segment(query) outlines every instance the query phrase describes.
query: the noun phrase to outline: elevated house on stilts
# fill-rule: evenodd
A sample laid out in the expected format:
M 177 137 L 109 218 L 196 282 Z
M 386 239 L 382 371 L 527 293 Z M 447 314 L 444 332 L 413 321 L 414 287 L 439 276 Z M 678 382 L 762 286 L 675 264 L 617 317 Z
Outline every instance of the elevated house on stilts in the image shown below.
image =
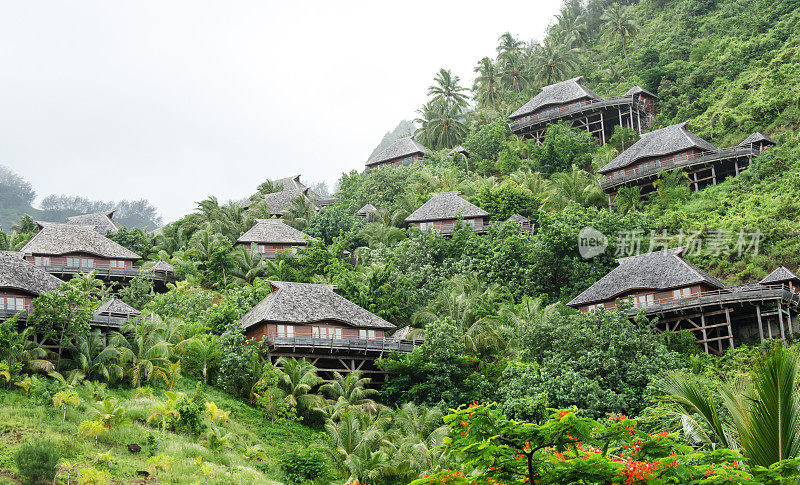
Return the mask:
M 744 342 L 791 336 L 797 327 L 797 316 L 800 309 L 799 277 L 782 266 L 756 284 L 729 286 L 683 259 L 683 248 L 675 248 L 620 259 L 616 268 L 567 304 L 585 313 L 599 309 L 616 309 L 620 301 L 630 302 L 632 306 L 626 311 L 631 319 L 641 312 L 650 319 L 656 318 L 656 328 L 662 332 L 687 330 L 693 332 L 699 345 L 708 353 L 719 354 Z
M 406 137 L 398 140 L 383 150 L 371 157 L 366 163 L 367 170 L 391 166 L 395 167 L 400 166 L 407 166 L 423 158 L 424 155 L 430 151 L 429 149 L 415 140 L 411 137 Z
M 280 254 L 293 258 L 297 256 L 298 250 L 304 248 L 312 241 L 316 239 L 287 224 L 281 219 L 258 219 L 253 227 L 237 239 L 237 246 L 242 246 L 249 250 L 260 253 L 264 258 L 275 259 Z
M 386 334 L 396 328 L 393 324 L 368 311 L 334 292 L 336 286 L 326 285 L 270 281 L 272 292 L 239 320 L 248 339 L 265 340 L 271 361 L 275 362 L 279 357 L 306 358 L 317 367 L 321 376 L 326 379 L 332 379 L 333 372 L 346 373 L 358 371 L 373 379 L 373 385 L 384 382 L 384 372 L 375 366 L 375 360 L 389 352 L 411 352 L 416 342 Z
M 459 220 L 470 227 L 474 232 L 481 233 L 488 231 L 489 225 L 489 213 L 459 196 L 460 192 L 451 192 L 431 193 L 431 198 L 406 218 L 405 222 L 411 227 L 415 227 L 423 231 L 434 231 L 445 235 L 452 233 Z
M 720 149 L 687 129 L 687 121 L 643 134 L 639 140 L 597 172 L 605 176 L 600 185 L 603 191 L 609 195 L 609 204 L 613 206 L 614 198 L 621 187 L 640 186 L 641 193 L 645 194 L 654 190 L 653 182 L 658 178 L 660 172 L 682 169 L 688 175 L 688 182 L 693 190 L 698 190 L 708 185 L 715 185 L 729 176 L 733 176 L 748 168 L 754 158 L 760 155 L 765 148 L 774 144 L 772 140 L 759 133 L 753 134 L 736 147 Z
M 584 130 L 600 139 L 603 144 L 613 135 L 615 126 L 627 127 L 635 130 L 640 134 L 650 127 L 657 113 L 658 97 L 637 85 L 622 96 L 617 98 L 604 99 L 584 86 L 582 77 L 577 77 L 543 87 L 541 92 L 509 116 L 511 121 L 509 126 L 512 132 L 519 136 L 532 139 L 541 144 L 544 139 L 547 127 L 552 123 L 563 121 L 578 129 Z

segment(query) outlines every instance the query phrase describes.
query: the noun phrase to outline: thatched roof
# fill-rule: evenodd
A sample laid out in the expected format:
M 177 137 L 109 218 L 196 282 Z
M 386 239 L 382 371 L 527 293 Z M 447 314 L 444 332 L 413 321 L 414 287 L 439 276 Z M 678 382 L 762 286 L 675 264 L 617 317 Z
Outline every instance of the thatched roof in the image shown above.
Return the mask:
M 370 203 L 366 203 L 362 208 L 357 211 L 357 214 L 362 215 L 366 215 L 372 212 L 378 211 L 377 210 L 377 208 L 373 205 Z
M 51 275 L 42 269 L 23 259 L 23 253 L 5 251 L 0 251 L 0 288 L 5 288 L 21 290 L 35 295 L 58 290 L 63 282 L 63 281 Z
M 405 219 L 405 222 L 419 222 L 461 218 L 487 217 L 490 214 L 459 196 L 460 192 L 442 192 L 429 194 L 433 196 L 424 204 Z
M 51 223 L 44 223 L 41 230 L 20 250 L 25 254 L 62 255 L 73 253 L 89 253 L 103 258 L 120 259 L 131 259 L 135 260 L 142 259 L 139 255 L 100 234 L 91 226 L 83 226 L 71 224 Z
M 293 324 L 311 324 L 321 322 L 336 322 L 359 328 L 394 329 L 394 325 L 339 295 L 334 292 L 335 286 L 326 285 L 270 281 L 272 292 L 239 320 L 244 329 L 262 322 L 273 322 Z
M 523 224 L 527 224 L 531 222 L 530 219 L 527 218 L 519 214 L 514 214 L 508 218 L 505 222 L 514 222 L 522 225 Z
M 237 239 L 237 243 L 254 243 L 265 244 L 269 243 L 292 244 L 305 244 L 307 240 L 314 240 L 316 239 L 290 226 L 280 219 L 257 219 L 254 226 Z
M 603 100 L 600 96 L 590 90 L 582 85 L 583 77 L 581 76 L 543 87 L 542 91 L 524 105 L 511 114 L 510 118 L 517 118 L 534 112 L 544 107 L 551 105 L 568 103 L 582 99 Z
M 452 157 L 453 156 L 457 154 L 461 154 L 465 156 L 469 156 L 467 149 L 460 145 L 458 145 L 449 152 L 448 151 L 448 156 Z
M 800 282 L 800 277 L 796 274 L 784 266 L 780 266 L 759 282 L 761 284 L 765 285 L 781 283 L 791 281 L 796 281 Z
M 136 317 L 141 315 L 140 311 L 122 301 L 115 298 L 110 299 L 105 301 L 94 311 L 94 315 L 99 316 L 121 316 Z
M 683 122 L 643 134 L 639 140 L 618 156 L 599 170 L 600 173 L 605 173 L 628 166 L 637 161 L 646 158 L 657 157 L 679 152 L 693 148 L 697 148 L 706 152 L 712 152 L 720 150 L 710 143 L 691 132 L 686 128 L 687 122 Z
M 107 232 L 116 233 L 120 227 L 117 223 L 113 221 L 114 210 L 102 212 L 67 217 L 68 224 L 87 226 L 92 226 L 94 230 L 104 236 Z
M 152 266 L 148 269 L 151 271 L 174 272 L 174 267 L 170 264 L 163 260 L 159 260 Z
M 613 270 L 567 304 L 575 307 L 602 301 L 608 301 L 624 293 L 636 290 L 663 290 L 703 283 L 719 288 L 726 288 L 725 284 L 682 258 L 684 248 L 680 247 L 618 259 L 619 266 Z
M 777 143 L 768 136 L 763 134 L 759 132 L 755 132 L 742 141 L 738 146 L 741 147 L 746 147 L 756 143 L 761 143 L 773 145 Z
M 366 162 L 366 166 L 372 166 L 380 163 L 415 154 L 424 154 L 429 152 L 430 150 L 415 140 L 411 137 L 406 137 L 398 140 L 383 150 L 372 157 Z
M 335 202 L 335 198 L 324 198 L 300 181 L 300 175 L 294 175 L 294 176 L 277 179 L 272 181 L 273 185 L 282 189 L 272 193 L 262 195 L 256 194 L 250 197 L 244 205 L 245 210 L 252 205 L 260 198 L 264 200 L 272 215 L 282 215 L 288 211 L 293 200 L 301 196 L 314 204 L 317 209 Z
M 627 97 L 632 96 L 636 94 L 646 94 L 657 99 L 659 98 L 654 94 L 643 88 L 637 85 L 636 85 L 625 93 L 624 96 Z

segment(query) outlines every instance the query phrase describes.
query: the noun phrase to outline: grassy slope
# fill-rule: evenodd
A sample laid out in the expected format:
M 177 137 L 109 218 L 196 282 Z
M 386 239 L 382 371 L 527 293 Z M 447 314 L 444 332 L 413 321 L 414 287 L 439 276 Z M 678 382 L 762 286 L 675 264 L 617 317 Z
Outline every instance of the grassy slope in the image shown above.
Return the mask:
M 205 439 L 167 432 L 163 435 L 145 422 L 152 406 L 163 399 L 163 391 L 155 391 L 155 397 L 133 399 L 133 390 L 115 390 L 109 395 L 119 398 L 133 424 L 110 430 L 95 443 L 93 439 L 76 437 L 78 424 L 85 419 L 95 419 L 88 413 L 92 403 L 88 392 L 79 388 L 82 402 L 78 409 L 68 410 L 66 422 L 61 423 L 62 414 L 50 405 L 36 405 L 18 391 L 0 390 L 0 482 L 16 483 L 11 479 L 17 471 L 13 461 L 14 454 L 22 442 L 41 436 L 51 439 L 59 449 L 62 459 L 78 463 L 80 467 L 90 466 L 108 473 L 116 483 L 140 483 L 141 479 L 136 475 L 136 470 L 148 470 L 147 455 L 145 450 L 137 454 L 130 453 L 125 445 L 135 442 L 144 448 L 148 434 L 154 434 L 161 442 L 161 453 L 175 458 L 171 483 L 206 483 L 196 460 L 198 456 L 211 465 L 216 476 L 208 479 L 208 483 L 279 483 L 280 475 L 277 464 L 280 457 L 288 448 L 305 446 L 312 440 L 313 430 L 296 423 L 273 425 L 258 411 L 213 388 L 205 386 L 201 388 L 209 400 L 225 411 L 231 411 L 231 419 L 220 427 L 224 433 L 232 433 L 231 448 L 216 454 L 204 446 Z M 266 461 L 259 463 L 248 461 L 241 455 L 245 448 L 260 443 L 266 452 Z M 110 467 L 95 462 L 96 455 L 111 450 L 114 462 Z M 176 390 L 194 394 L 194 382 L 184 378 Z
M 688 203 L 671 211 L 653 214 L 670 234 L 716 228 L 733 231 L 758 229 L 763 233 L 760 256 L 747 258 L 704 257 L 699 263 L 732 282 L 758 279 L 781 263 L 795 269 L 800 263 L 800 228 L 796 223 L 800 209 L 800 135 L 797 130 L 800 125 L 800 29 L 800 3 L 796 0 L 644 0 L 633 8 L 641 32 L 630 43 L 631 70 L 626 69 L 620 48 L 597 45 L 591 49 L 581 64 L 590 84 L 602 94 L 619 95 L 636 83 L 656 92 L 661 98 L 661 109 L 656 128 L 687 120 L 694 132 L 721 147 L 735 145 L 754 131 L 761 131 L 775 138 L 779 145 L 749 173 L 693 195 Z M 622 73 L 619 79 L 608 74 L 611 67 Z

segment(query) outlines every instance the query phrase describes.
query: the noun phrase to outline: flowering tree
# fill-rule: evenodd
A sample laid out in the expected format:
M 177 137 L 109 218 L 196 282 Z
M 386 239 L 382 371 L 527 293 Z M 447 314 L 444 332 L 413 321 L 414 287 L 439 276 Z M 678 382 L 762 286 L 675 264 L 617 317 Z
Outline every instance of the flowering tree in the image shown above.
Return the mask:
M 675 441 L 677 437 L 666 432 L 651 434 L 640 431 L 635 421 L 621 415 L 613 416 L 603 422 L 582 418 L 576 408 L 557 410 L 541 424 L 512 421 L 491 406 L 473 404 L 467 407 L 461 407 L 444 418 L 451 431 L 446 441 L 448 450 L 463 466 L 463 471 L 450 470 L 415 481 L 412 485 L 447 484 L 469 485 L 480 484 L 621 484 L 630 485 L 653 484 L 711 484 L 734 483 L 748 484 L 777 483 L 786 478 L 800 476 L 797 470 L 798 459 L 786 460 L 768 468 L 746 465 L 738 452 L 724 449 L 700 453 Z

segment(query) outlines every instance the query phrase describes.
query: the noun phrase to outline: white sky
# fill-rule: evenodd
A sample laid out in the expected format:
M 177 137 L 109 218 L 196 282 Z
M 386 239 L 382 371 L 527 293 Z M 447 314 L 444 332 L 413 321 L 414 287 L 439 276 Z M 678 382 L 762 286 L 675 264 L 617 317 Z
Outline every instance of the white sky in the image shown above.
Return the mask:
M 0 161 L 32 182 L 40 198 L 56 192 L 107 200 L 147 198 L 159 208 L 167 223 L 190 211 L 196 202 L 213 193 L 222 200 L 244 198 L 263 180 L 301 173 L 305 182 L 326 181 L 331 188 L 342 172 L 363 168 L 364 161 L 385 134 L 401 120 L 413 118 L 415 110 L 426 100 L 426 90 L 439 67 L 450 68 L 470 88 L 475 64 L 483 56 L 494 56 L 498 36 L 508 30 L 524 40 L 540 39 L 561 1 L 362 1 L 124 1 L 0 0 Z

